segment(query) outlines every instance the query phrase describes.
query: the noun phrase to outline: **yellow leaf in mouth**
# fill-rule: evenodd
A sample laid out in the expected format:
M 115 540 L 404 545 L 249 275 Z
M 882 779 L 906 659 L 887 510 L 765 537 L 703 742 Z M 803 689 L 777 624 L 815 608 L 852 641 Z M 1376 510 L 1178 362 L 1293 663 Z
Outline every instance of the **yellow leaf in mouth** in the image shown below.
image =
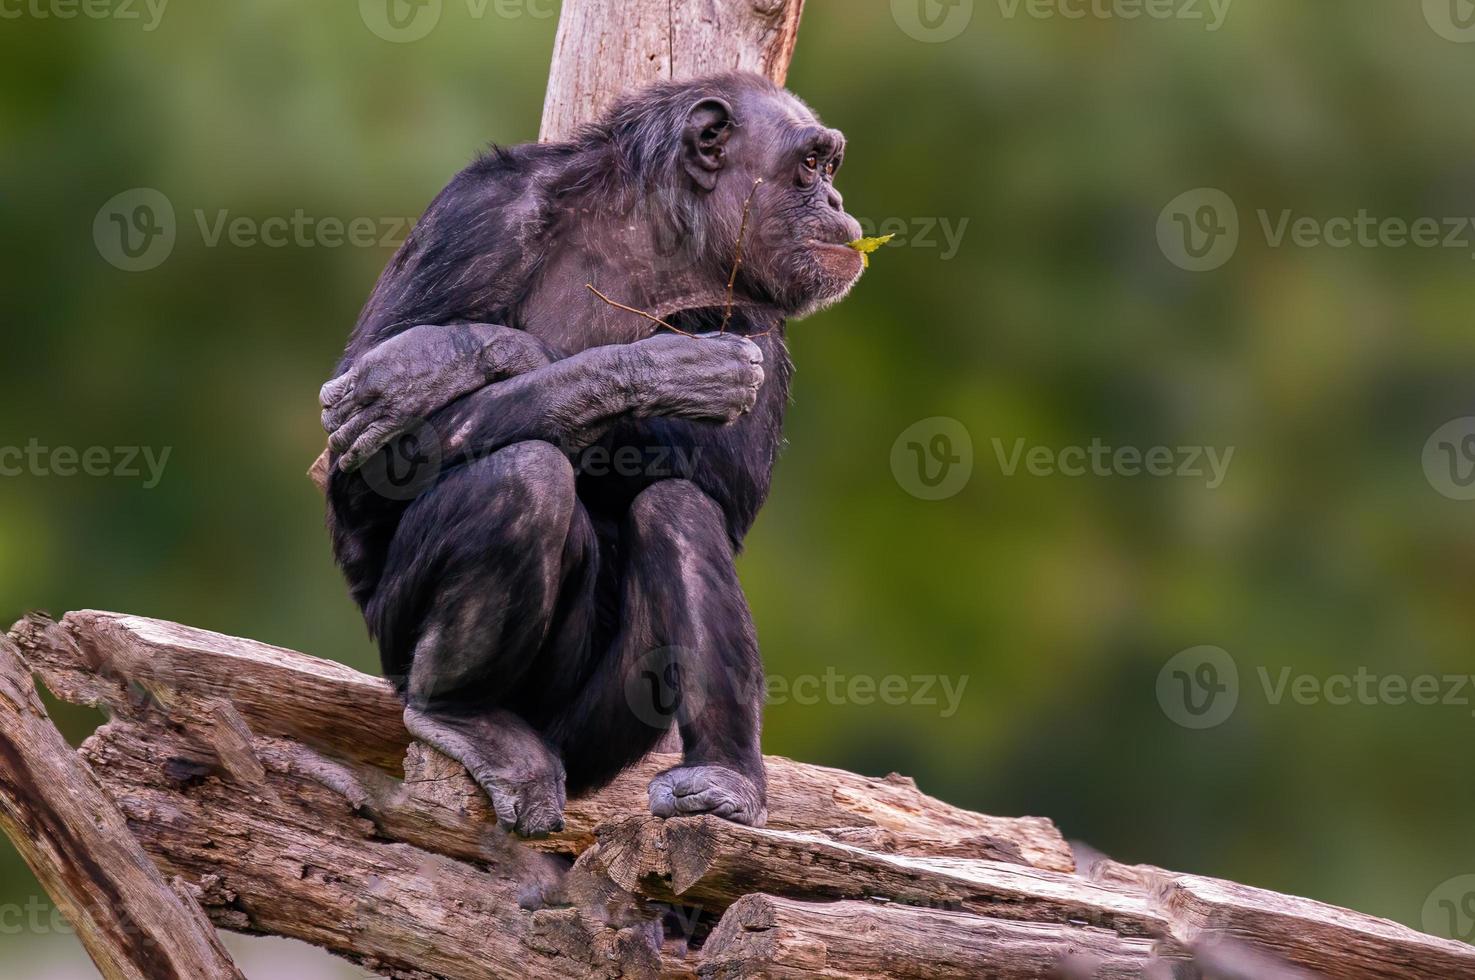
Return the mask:
M 880 237 L 863 237 L 854 241 L 847 243 L 847 247 L 853 249 L 861 254 L 864 268 L 869 268 L 870 255 L 892 240 L 896 234 L 890 234 Z

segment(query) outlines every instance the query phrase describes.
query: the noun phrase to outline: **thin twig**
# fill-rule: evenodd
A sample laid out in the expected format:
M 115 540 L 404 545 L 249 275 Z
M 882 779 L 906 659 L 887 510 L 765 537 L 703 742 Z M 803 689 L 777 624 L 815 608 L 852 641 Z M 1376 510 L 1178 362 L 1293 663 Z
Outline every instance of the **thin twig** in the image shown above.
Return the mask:
M 676 327 L 664 320 L 649 313 L 617 302 L 611 299 L 591 284 L 586 283 L 586 287 L 604 302 L 612 307 L 634 314 L 657 324 L 678 334 L 689 337 L 695 337 L 696 335 Z
M 727 299 L 723 320 L 718 333 L 725 333 L 733 313 L 735 282 L 743 261 L 743 248 L 752 200 L 758 188 L 764 182 L 762 177 L 756 179 L 744 204 L 742 218 L 736 246 L 735 261 L 732 268 L 727 288 Z

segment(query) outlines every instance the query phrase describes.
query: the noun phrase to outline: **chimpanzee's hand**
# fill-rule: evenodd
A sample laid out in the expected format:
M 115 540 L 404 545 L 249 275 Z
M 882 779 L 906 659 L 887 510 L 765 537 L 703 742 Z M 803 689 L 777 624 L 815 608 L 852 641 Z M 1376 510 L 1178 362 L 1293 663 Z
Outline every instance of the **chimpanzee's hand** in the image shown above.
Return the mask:
M 630 379 L 636 416 L 678 418 L 729 423 L 752 409 L 764 380 L 762 349 L 754 342 L 736 334 L 710 334 L 699 337 L 664 333 L 630 345 Z
M 356 469 L 394 437 L 456 399 L 488 383 L 530 371 L 551 362 L 546 350 L 531 335 L 505 327 L 487 324 L 422 325 L 399 334 L 363 355 L 343 374 L 324 385 L 320 394 L 323 427 L 329 434 L 329 448 L 340 454 L 338 464 L 345 472 Z

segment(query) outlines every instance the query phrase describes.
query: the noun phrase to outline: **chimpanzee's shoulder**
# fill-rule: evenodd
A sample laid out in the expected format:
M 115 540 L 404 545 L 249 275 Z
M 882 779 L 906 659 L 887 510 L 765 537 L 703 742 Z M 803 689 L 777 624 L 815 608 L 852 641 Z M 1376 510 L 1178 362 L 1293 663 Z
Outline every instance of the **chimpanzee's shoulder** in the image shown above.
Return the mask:
M 462 176 L 470 180 L 492 182 L 528 180 L 555 170 L 575 152 L 569 144 L 530 143 L 507 146 L 494 143 L 490 145 L 462 172 Z

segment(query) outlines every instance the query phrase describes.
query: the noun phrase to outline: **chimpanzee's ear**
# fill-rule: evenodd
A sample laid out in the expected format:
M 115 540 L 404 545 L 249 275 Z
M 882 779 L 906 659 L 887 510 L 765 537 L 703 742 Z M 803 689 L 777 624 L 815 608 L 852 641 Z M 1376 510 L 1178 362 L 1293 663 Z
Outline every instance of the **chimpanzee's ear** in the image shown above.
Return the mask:
M 715 187 L 719 173 L 725 164 L 725 148 L 734 127 L 733 114 L 730 104 L 721 98 L 708 97 L 695 104 L 689 112 L 684 137 L 684 166 L 695 183 L 709 192 Z

